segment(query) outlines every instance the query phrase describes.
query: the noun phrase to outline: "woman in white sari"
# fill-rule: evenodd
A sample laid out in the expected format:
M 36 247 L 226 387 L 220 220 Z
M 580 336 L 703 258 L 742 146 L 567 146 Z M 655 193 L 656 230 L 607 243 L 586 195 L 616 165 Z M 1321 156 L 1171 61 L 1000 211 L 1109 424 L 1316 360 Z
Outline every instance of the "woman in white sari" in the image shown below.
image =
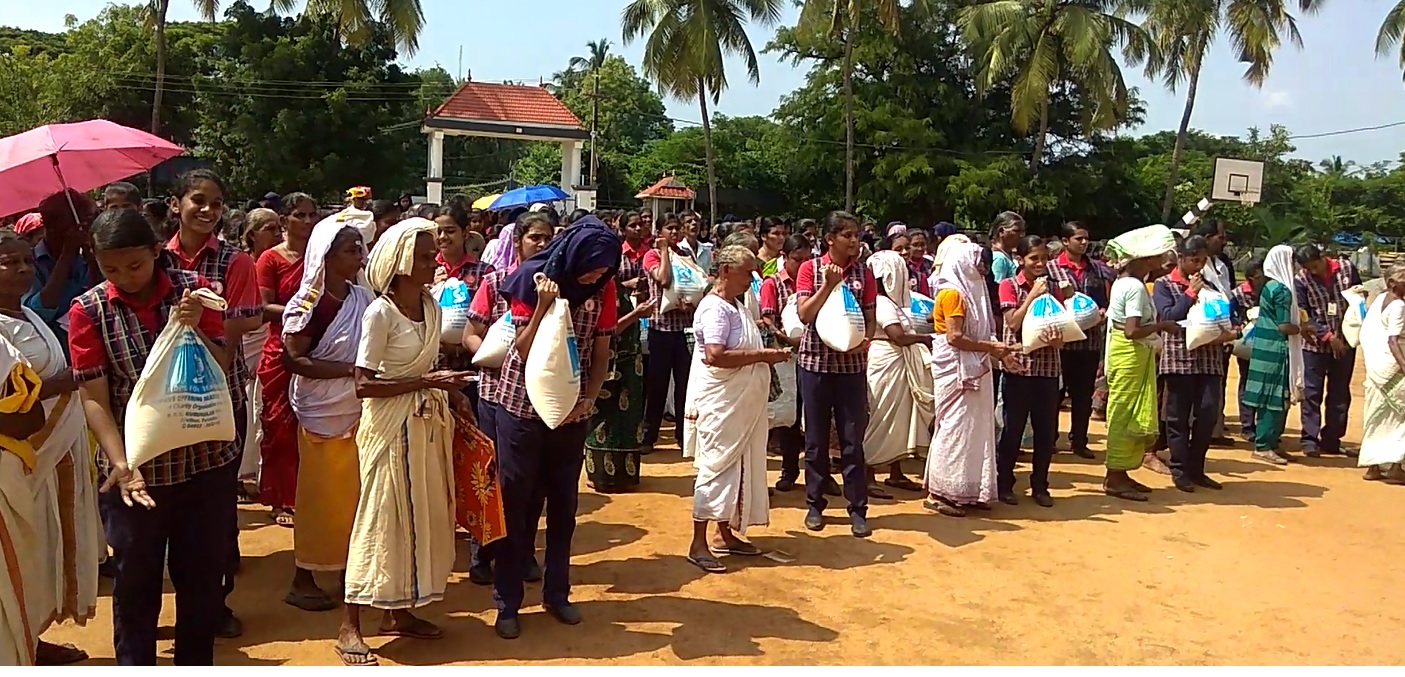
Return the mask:
M 697 469 L 693 510 L 694 532 L 687 560 L 710 574 L 727 570 L 712 553 L 745 556 L 760 555 L 760 549 L 735 535 L 750 526 L 769 525 L 769 506 L 766 473 L 766 448 L 769 429 L 767 403 L 770 386 L 770 366 L 787 360 L 789 349 L 765 349 L 756 323 L 735 299 L 750 288 L 752 272 L 758 267 L 755 256 L 743 246 L 728 246 L 713 254 L 719 270 L 712 290 L 697 306 L 693 329 L 697 342 L 688 385 L 683 446 L 685 455 L 691 455 Z M 718 523 L 718 537 L 708 543 L 707 523 Z
M 925 486 L 930 498 L 923 506 L 948 516 L 964 517 L 966 507 L 986 510 L 997 492 L 996 429 L 992 393 L 991 359 L 1009 359 L 1012 347 L 995 340 L 995 324 L 981 262 L 982 247 L 971 243 L 957 243 L 946 253 L 935 293 L 934 324 L 937 330 L 930 355 L 934 394 L 935 427 L 926 467 Z
M 72 621 L 84 626 L 95 614 L 98 589 L 97 566 L 105 550 L 97 510 L 97 494 L 86 423 L 62 344 L 39 316 L 20 303 L 33 281 L 32 250 L 25 240 L 8 233 L 0 236 L 0 338 L 14 349 L 43 382 L 40 391 L 45 427 L 28 440 L 34 447 L 35 463 L 30 476 L 40 559 L 39 579 L 34 582 L 36 606 L 30 609 L 30 623 L 36 639 L 54 622 Z M 39 665 L 67 664 L 85 659 L 87 654 L 71 646 L 56 645 L 37 640 L 35 661 Z
M 41 525 L 36 513 L 31 475 L 37 464 L 37 454 L 29 439 L 40 431 L 45 422 L 39 400 L 41 381 L 16 348 L 7 341 L 0 340 L 0 377 L 4 378 L 0 398 L 0 666 L 28 666 L 34 664 L 39 634 L 37 619 L 44 615 L 49 600 L 44 599 L 45 555 L 41 550 Z
M 876 485 L 875 471 L 885 466 L 890 474 L 883 482 L 889 487 L 916 492 L 923 488 L 902 474 L 901 460 L 928 446 L 933 415 L 933 386 L 930 368 L 932 336 L 916 334 L 905 311 L 910 305 L 909 275 L 907 262 L 896 251 L 879 251 L 866 262 L 879 286 L 875 315 L 881 332 L 876 336 L 868 351 L 867 378 L 870 413 L 863 446 L 870 477 L 869 496 L 889 500 L 891 495 Z
M 367 264 L 367 277 L 374 290 L 382 294 L 365 311 L 357 357 L 356 391 L 363 407 L 356 436 L 360 471 L 360 494 L 351 537 L 345 579 L 345 612 L 336 649 L 343 662 L 354 666 L 375 662 L 360 632 L 359 610 L 362 605 L 387 610 L 379 634 L 438 640 L 443 631 L 408 611 L 442 599 L 455 558 L 455 504 L 451 449 L 451 403 L 465 419 L 474 420 L 466 397 L 457 391 L 468 381 L 466 372 L 431 372 L 439 353 L 440 317 L 438 305 L 427 290 L 437 270 L 434 222 L 416 217 L 401 222 L 380 236 Z
M 1400 339 L 1405 332 L 1405 266 L 1395 265 L 1385 277 L 1387 289 L 1372 302 L 1362 325 L 1359 342 L 1366 368 L 1366 376 L 1364 384 L 1365 408 L 1363 423 L 1363 438 L 1357 464 L 1367 468 L 1364 479 L 1385 481 L 1396 484 L 1405 484 L 1405 470 L 1401 467 L 1405 458 L 1405 348 Z

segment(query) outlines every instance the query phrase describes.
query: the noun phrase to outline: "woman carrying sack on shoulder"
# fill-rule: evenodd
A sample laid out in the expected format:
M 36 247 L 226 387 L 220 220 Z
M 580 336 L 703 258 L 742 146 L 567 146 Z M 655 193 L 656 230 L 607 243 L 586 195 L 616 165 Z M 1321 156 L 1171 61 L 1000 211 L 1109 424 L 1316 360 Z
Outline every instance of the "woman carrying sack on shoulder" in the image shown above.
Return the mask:
M 520 635 L 518 613 L 523 602 L 527 562 L 532 553 L 538 502 L 545 498 L 546 525 L 545 575 L 542 596 L 546 611 L 563 624 L 574 625 L 582 621 L 579 612 L 570 602 L 570 549 L 575 528 L 579 484 L 589 420 L 610 368 L 610 342 L 617 326 L 618 308 L 615 280 L 622 254 L 620 237 L 594 217 L 585 217 L 558 235 L 544 250 L 524 261 L 504 281 L 499 293 L 508 299 L 516 337 L 501 370 L 497 394 L 501 408 L 496 425 L 497 453 L 508 537 L 495 549 L 494 594 L 498 612 L 494 627 L 500 638 L 513 639 Z M 544 318 L 558 299 L 565 300 L 578 352 L 579 392 L 559 428 L 548 428 L 530 399 L 528 380 L 541 375 L 525 373 L 530 353 L 551 348 L 533 345 Z
M 103 453 L 96 458 L 103 492 L 120 491 L 121 502 L 109 516 L 123 555 L 113 590 L 113 616 L 116 658 L 119 665 L 146 666 L 156 665 L 157 621 L 162 603 L 163 571 L 168 565 L 179 611 L 176 626 L 176 665 L 213 665 L 213 643 L 223 610 L 223 580 L 230 553 L 227 525 L 235 518 L 235 478 L 228 466 L 239 461 L 240 447 L 233 441 L 213 441 L 172 449 L 137 468 L 129 467 L 122 428 L 129 402 L 157 337 L 171 318 L 194 329 L 202 344 L 227 373 L 229 366 L 222 313 L 203 306 L 191 293 L 210 284 L 197 273 L 161 266 L 161 246 L 146 219 L 136 210 L 104 211 L 93 224 L 92 235 L 96 263 L 107 280 L 73 301 L 69 339 L 74 380 L 78 382 L 87 421 Z
M 679 258 L 685 259 L 696 269 L 699 265 L 690 251 L 683 248 L 685 234 L 681 222 L 672 217 L 661 220 L 654 241 L 655 248 L 644 254 L 643 266 L 652 299 L 657 303 L 648 325 L 649 357 L 646 368 L 645 392 L 647 397 L 645 417 L 645 446 L 651 448 L 657 443 L 671 378 L 673 384 L 675 424 L 674 438 L 681 444 L 684 432 L 683 415 L 691 358 L 688 336 L 693 323 L 694 305 L 685 298 L 679 308 L 664 309 L 663 292 L 675 284 L 673 260 Z

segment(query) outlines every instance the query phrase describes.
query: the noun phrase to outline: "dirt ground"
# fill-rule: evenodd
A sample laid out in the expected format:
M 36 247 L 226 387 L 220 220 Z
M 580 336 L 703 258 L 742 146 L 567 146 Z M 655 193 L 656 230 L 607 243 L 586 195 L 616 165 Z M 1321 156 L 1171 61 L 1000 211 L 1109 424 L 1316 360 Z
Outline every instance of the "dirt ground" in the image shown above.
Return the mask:
M 1309 459 L 1281 468 L 1251 460 L 1248 446 L 1212 449 L 1209 473 L 1226 485 L 1222 492 L 1180 493 L 1162 476 L 1140 470 L 1138 478 L 1158 489 L 1147 504 L 1131 504 L 1100 494 L 1101 465 L 1066 453 L 1058 455 L 1051 477 L 1055 508 L 1000 506 L 984 516 L 953 519 L 926 512 L 915 494 L 870 505 L 871 540 L 853 538 L 840 508 L 830 508 L 831 525 L 816 535 L 803 529 L 803 492 L 776 494 L 769 526 L 748 533 L 760 547 L 794 555 L 794 563 L 724 557 L 730 573 L 708 576 L 683 560 L 690 537 L 691 466 L 673 449 L 645 457 L 643 484 L 635 494 L 604 496 L 583 488 L 572 570 L 574 597 L 586 621 L 577 627 L 560 626 L 535 605 L 523 609 L 523 638 L 507 642 L 494 636 L 491 593 L 456 573 L 446 600 L 423 611 L 448 633 L 441 641 L 369 638 L 384 664 L 504 663 L 647 664 L 1372 664 L 1405 664 L 1405 647 L 1379 630 L 1405 625 L 1405 546 L 1399 537 L 1405 488 L 1363 481 L 1351 462 L 1340 457 Z M 264 509 L 242 510 L 244 568 L 231 604 L 246 625 L 245 637 L 217 643 L 218 664 L 303 665 L 336 664 L 332 648 L 340 612 L 307 613 L 281 603 L 292 572 L 291 531 L 271 524 Z M 102 664 L 112 661 L 109 597 L 105 586 L 98 617 L 85 628 L 59 626 L 44 635 L 50 641 L 76 643 Z M 1360 440 L 1360 388 L 1357 384 L 1349 442 Z M 174 622 L 173 595 L 167 594 L 162 624 Z M 1284 442 L 1297 451 L 1297 413 Z M 540 586 L 528 586 L 528 605 L 539 603 Z M 1101 451 L 1101 424 L 1094 422 L 1094 451 Z M 466 547 L 460 547 L 460 573 L 466 569 Z M 1020 486 L 1027 489 L 1027 466 L 1021 466 Z M 374 629 L 377 619 L 368 614 L 362 624 Z

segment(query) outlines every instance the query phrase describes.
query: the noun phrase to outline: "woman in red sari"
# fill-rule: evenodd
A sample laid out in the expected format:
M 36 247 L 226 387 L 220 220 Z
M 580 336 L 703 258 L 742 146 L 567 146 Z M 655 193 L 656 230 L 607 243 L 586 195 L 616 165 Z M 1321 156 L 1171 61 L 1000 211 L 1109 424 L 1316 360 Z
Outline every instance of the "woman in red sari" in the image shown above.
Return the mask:
M 282 319 L 285 306 L 300 287 L 303 269 L 303 258 L 318 212 L 316 202 L 303 192 L 284 196 L 281 213 L 285 238 L 283 242 L 260 255 L 256 265 L 256 277 L 265 310 L 264 315 L 268 331 L 257 373 L 263 392 L 260 488 L 260 501 L 271 508 L 275 523 L 287 527 L 293 526 L 298 466 L 298 420 L 288 398 L 292 375 L 283 365 Z

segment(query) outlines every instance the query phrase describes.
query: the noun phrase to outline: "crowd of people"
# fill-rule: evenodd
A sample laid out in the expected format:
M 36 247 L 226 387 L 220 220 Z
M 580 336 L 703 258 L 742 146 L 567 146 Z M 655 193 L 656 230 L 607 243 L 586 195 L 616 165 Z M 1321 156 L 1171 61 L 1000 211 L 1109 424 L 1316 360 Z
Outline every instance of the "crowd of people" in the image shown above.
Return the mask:
M 1275 246 L 1237 269 L 1226 254 L 1224 225 L 1208 219 L 1184 236 L 1158 224 L 1113 237 L 1097 252 L 1088 227 L 1069 221 L 1053 239 L 1028 234 L 1019 214 L 1003 212 L 979 238 L 944 222 L 928 230 L 895 222 L 882 229 L 839 210 L 819 220 L 731 219 L 707 227 L 696 212 L 578 211 L 562 216 L 546 204 L 495 213 L 473 211 L 462 198 L 443 206 L 374 200 L 368 187 L 349 189 L 344 209 L 324 210 L 307 194 L 272 195 L 234 211 L 218 174 L 199 169 L 181 176 L 169 201 L 143 201 L 131 184 L 113 184 L 96 200 L 76 191 L 55 193 L 0 234 L 0 536 L 0 665 L 63 664 L 87 658 L 83 651 L 39 639 L 50 624 L 94 617 L 100 575 L 112 578 L 114 645 L 119 665 L 153 665 L 165 570 L 176 595 L 175 663 L 212 665 L 214 640 L 243 633 L 229 600 L 239 568 L 238 503 L 262 503 L 275 523 L 292 529 L 295 561 L 285 602 L 308 612 L 343 610 L 335 652 L 348 666 L 376 663 L 360 624 L 364 606 L 379 610 L 377 633 L 432 640 L 444 633 L 412 611 L 442 598 L 454 563 L 457 528 L 471 535 L 471 582 L 492 586 L 499 637 L 518 638 L 526 583 L 541 581 L 541 604 L 561 624 L 583 621 L 570 596 L 570 553 L 582 472 L 595 492 L 626 492 L 642 482 L 641 461 L 669 431 L 696 468 L 688 562 L 711 574 L 728 570 L 719 555 L 760 556 L 746 529 L 767 524 L 773 492 L 805 491 L 806 529 L 824 531 L 830 500 L 843 498 L 852 535 L 869 537 L 868 502 L 906 492 L 949 518 L 1019 503 L 1021 450 L 1029 448 L 1028 495 L 1040 507 L 1054 506 L 1047 476 L 1062 432 L 1072 453 L 1091 460 L 1089 420 L 1107 420 L 1104 492 L 1121 500 L 1146 501 L 1151 489 L 1132 474 L 1140 469 L 1166 473 L 1180 492 L 1223 489 L 1207 470 L 1207 450 L 1224 439 L 1227 365 L 1238 358 L 1239 431 L 1265 463 L 1289 463 L 1282 438 L 1292 404 L 1300 404 L 1303 454 L 1359 454 L 1344 445 L 1356 351 L 1344 335 L 1345 291 L 1362 291 L 1355 267 L 1312 246 Z M 237 435 L 170 450 L 136 468 L 128 464 L 123 430 L 126 408 L 161 329 L 173 321 L 191 328 L 227 373 Z M 1367 479 L 1405 484 L 1405 345 L 1405 269 L 1394 269 L 1360 327 L 1367 374 L 1363 464 Z M 581 379 L 575 405 L 558 426 L 539 416 L 531 382 L 538 332 L 565 300 Z M 1036 349 L 1025 350 L 1022 329 L 1037 298 L 1069 299 L 1080 292 L 1096 302 L 1099 322 L 1077 343 L 1045 330 Z M 1234 327 L 1191 349 L 1182 324 L 1206 289 L 1230 298 Z M 838 351 L 815 327 L 833 294 L 852 296 L 865 329 L 857 347 Z M 472 291 L 462 338 L 449 338 L 436 289 L 454 279 Z M 473 364 L 504 322 L 512 328 L 500 367 Z M 705 294 L 679 295 L 676 287 L 686 270 L 705 270 Z M 209 288 L 227 302 L 223 312 L 207 308 L 192 293 Z M 340 573 L 340 591 L 320 588 L 316 572 Z M 768 486 L 767 453 L 780 455 L 781 476 Z M 923 459 L 920 477 L 906 476 L 902 460 Z M 1252 326 L 1253 340 L 1233 359 L 1231 347 Z M 534 543 L 543 516 L 546 546 L 539 560 Z M 932 310 L 914 313 L 914 297 L 930 299 Z

